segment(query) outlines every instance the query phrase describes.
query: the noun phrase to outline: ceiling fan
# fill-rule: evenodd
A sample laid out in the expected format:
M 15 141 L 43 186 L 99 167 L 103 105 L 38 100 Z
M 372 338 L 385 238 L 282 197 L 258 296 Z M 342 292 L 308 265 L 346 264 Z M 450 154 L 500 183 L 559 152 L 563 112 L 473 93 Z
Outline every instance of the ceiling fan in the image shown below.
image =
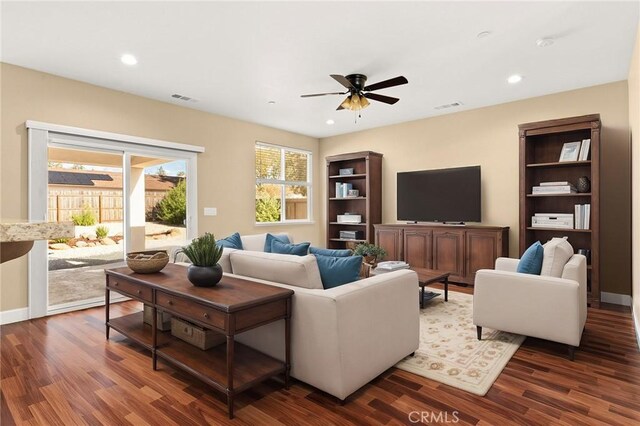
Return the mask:
M 369 85 L 365 86 L 367 76 L 360 74 L 352 74 L 345 76 L 334 74 L 329 75 L 348 90 L 343 92 L 334 92 L 314 94 L 301 95 L 302 98 L 332 95 L 343 95 L 348 94 L 347 98 L 338 106 L 337 110 L 348 109 L 356 112 L 369 106 L 369 99 L 393 105 L 400 100 L 398 98 L 372 93 L 372 91 L 403 85 L 409 82 L 404 76 L 400 76 Z

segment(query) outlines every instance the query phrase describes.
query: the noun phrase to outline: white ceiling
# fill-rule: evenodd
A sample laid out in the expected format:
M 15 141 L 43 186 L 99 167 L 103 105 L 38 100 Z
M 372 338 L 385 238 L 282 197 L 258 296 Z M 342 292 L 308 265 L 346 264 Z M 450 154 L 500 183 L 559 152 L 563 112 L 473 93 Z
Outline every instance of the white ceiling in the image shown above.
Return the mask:
M 138 95 L 317 137 L 324 137 L 426 117 L 626 79 L 638 23 L 639 2 L 360 2 L 43 2 L 2 2 L 1 57 L 2 61 Z M 328 76 L 332 74 L 364 73 L 369 77 L 368 84 L 404 74 L 410 84 L 377 92 L 402 99 L 394 106 L 373 102 L 356 124 L 352 111 L 335 111 L 343 96 L 301 99 L 300 94 L 339 91 L 343 88 Z M 133 53 L 139 61 L 135 67 L 124 66 L 119 59 L 123 53 Z M 540 49 L 535 45 L 539 37 L 554 37 L 554 45 Z M 463 102 L 463 107 L 438 111 L 434 107 L 456 101 Z M 197 98 L 198 102 L 180 102 L 169 97 L 175 93 Z M 505 78 L 516 73 L 524 75 L 522 83 L 509 85 Z M 492 31 L 489 37 L 477 38 L 481 31 Z M 324 123 L 329 119 L 335 120 L 333 127 Z

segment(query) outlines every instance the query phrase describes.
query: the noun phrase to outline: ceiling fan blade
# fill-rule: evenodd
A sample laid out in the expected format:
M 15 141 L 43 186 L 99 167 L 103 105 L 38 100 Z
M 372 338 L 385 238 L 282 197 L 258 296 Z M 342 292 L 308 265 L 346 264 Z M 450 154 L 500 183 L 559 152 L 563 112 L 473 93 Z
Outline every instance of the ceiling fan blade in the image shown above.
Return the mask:
M 342 110 L 345 108 L 341 105 L 343 104 L 341 103 L 336 110 L 337 111 Z
M 385 103 L 393 105 L 394 104 L 399 101 L 399 98 L 391 97 L 383 95 L 372 93 L 365 93 L 364 95 L 366 98 Z
M 301 95 L 302 98 L 313 97 L 323 96 L 330 95 L 343 95 L 349 92 L 330 92 L 328 93 L 310 94 Z
M 399 76 L 394 78 L 383 81 L 366 86 L 363 90 L 366 91 L 372 91 L 402 85 L 408 83 L 408 80 L 403 76 Z
M 355 89 L 355 88 L 347 78 L 341 75 L 332 74 L 331 77 L 346 88 L 349 89 Z

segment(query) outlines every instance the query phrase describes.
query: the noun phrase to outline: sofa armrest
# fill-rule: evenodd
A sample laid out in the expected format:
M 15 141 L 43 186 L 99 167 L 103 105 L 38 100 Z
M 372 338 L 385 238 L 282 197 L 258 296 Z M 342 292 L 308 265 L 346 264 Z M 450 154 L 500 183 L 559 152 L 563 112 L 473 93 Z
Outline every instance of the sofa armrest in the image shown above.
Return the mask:
M 516 259 L 504 257 L 500 257 L 496 259 L 495 266 L 495 270 L 498 270 L 510 272 L 516 272 L 519 263 L 519 259 Z
M 492 270 L 481 270 L 476 273 L 473 307 L 473 321 L 475 325 L 488 327 L 501 330 L 578 346 L 584 322 L 586 307 L 581 296 L 581 287 L 578 282 L 568 279 Z

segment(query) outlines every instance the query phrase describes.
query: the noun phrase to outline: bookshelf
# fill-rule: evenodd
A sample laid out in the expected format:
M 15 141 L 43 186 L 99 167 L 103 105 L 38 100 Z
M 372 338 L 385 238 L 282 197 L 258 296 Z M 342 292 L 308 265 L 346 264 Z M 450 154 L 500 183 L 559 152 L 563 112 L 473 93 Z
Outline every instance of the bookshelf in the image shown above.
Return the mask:
M 528 123 L 519 125 L 520 159 L 520 186 L 519 190 L 520 214 L 520 240 L 519 249 L 521 254 L 538 239 L 543 244 L 553 237 L 567 236 L 574 250 L 587 249 L 591 252 L 587 270 L 588 282 L 588 297 L 591 305 L 596 306 L 600 300 L 600 253 L 599 249 L 600 215 L 599 202 L 600 180 L 600 139 L 601 123 L 599 114 Z M 537 213 L 575 213 L 574 207 L 578 204 L 591 204 L 590 229 L 565 229 L 533 227 L 531 217 Z M 532 188 L 542 182 L 568 181 L 575 185 L 581 176 L 587 176 L 591 183 L 590 192 L 561 194 L 532 194 Z M 576 161 L 558 162 L 564 143 L 584 140 L 591 139 L 589 155 L 586 161 Z
M 381 223 L 382 195 L 382 154 L 369 151 L 342 154 L 326 157 L 327 171 L 327 197 L 326 240 L 327 248 L 336 249 L 352 248 L 360 242 L 374 242 L 374 230 L 373 225 Z M 350 184 L 360 192 L 358 197 L 338 197 L 336 193 L 336 186 L 337 182 Z M 337 222 L 337 216 L 349 213 L 361 215 L 362 221 L 358 224 Z M 340 231 L 361 231 L 363 235 L 357 239 L 348 239 L 340 238 Z M 354 168 L 352 175 L 339 175 L 339 169 Z

